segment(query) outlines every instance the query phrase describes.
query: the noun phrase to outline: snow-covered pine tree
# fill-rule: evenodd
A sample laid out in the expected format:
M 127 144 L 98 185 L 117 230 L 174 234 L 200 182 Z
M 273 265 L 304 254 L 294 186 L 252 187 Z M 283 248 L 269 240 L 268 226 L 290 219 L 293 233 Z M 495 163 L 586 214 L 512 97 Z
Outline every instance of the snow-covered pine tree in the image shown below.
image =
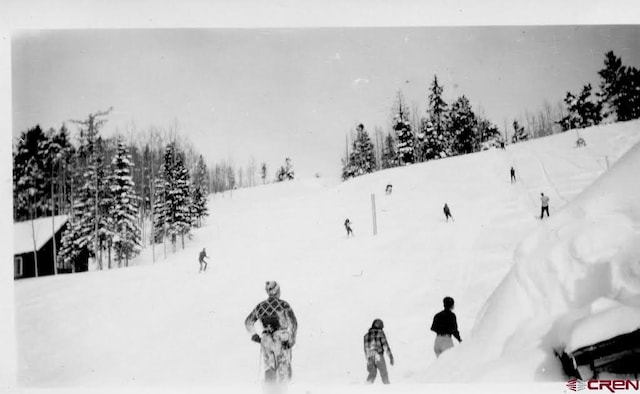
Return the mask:
M 106 222 L 101 220 L 101 200 L 105 191 L 103 149 L 99 131 L 106 121 L 105 117 L 111 110 L 90 114 L 86 120 L 74 121 L 80 127 L 80 146 L 78 150 L 78 167 L 84 170 L 81 176 L 81 185 L 78 191 L 74 194 L 73 213 L 73 225 L 67 227 L 65 237 L 69 240 L 66 245 L 74 244 L 72 248 L 61 250 L 63 261 L 72 255 L 75 271 L 82 271 L 87 269 L 88 265 L 87 258 L 92 257 L 98 259 L 98 268 L 102 270 L 102 262 L 100 258 L 100 226 Z
M 427 110 L 428 117 L 428 121 L 423 123 L 425 139 L 424 146 L 424 152 L 426 160 L 436 159 L 452 155 L 453 136 L 449 130 L 448 106 L 443 97 L 443 88 L 438 82 L 437 76 L 435 75 L 429 90 Z
M 529 135 L 525 130 L 523 126 L 520 126 L 516 119 L 515 121 L 514 119 L 513 126 L 514 130 L 514 134 L 512 136 L 512 143 L 516 143 L 520 141 L 524 141 L 529 139 Z
M 454 150 L 456 154 L 465 154 L 475 152 L 479 150 L 479 137 L 477 131 L 477 122 L 476 117 L 471 108 L 469 100 L 463 95 L 452 104 L 450 112 L 450 128 L 455 137 Z
M 50 139 L 60 148 L 57 152 L 55 161 L 57 177 L 56 181 L 57 185 L 58 212 L 64 214 L 70 212 L 71 202 L 70 190 L 73 171 L 73 167 L 75 159 L 75 148 L 71 143 L 69 133 L 64 123 L 58 132 L 54 133 Z
M 209 192 L 209 177 L 207 167 L 201 154 L 199 156 L 194 172 L 192 188 L 191 195 L 192 193 L 192 217 L 193 223 L 196 227 L 200 227 L 201 223 L 201 219 L 205 216 L 208 216 L 207 199 Z
M 377 168 L 374 147 L 368 133 L 362 124 L 358 124 L 356 131 L 357 133 L 352 145 L 352 149 L 347 163 L 343 167 L 343 180 L 365 174 L 374 172 Z
M 488 120 L 482 117 L 478 117 L 477 127 L 478 131 L 478 135 L 480 142 L 485 143 L 494 141 L 495 145 L 496 143 L 501 140 L 501 135 L 496 125 L 493 124 Z
M 14 211 L 14 220 L 25 220 L 45 216 L 47 211 L 48 177 L 45 173 L 45 153 L 43 149 L 48 143 L 48 139 L 38 124 L 20 135 L 14 148 L 13 157 L 13 189 Z
M 163 237 L 169 237 L 175 250 L 175 245 L 177 234 L 175 226 L 175 217 L 177 208 L 175 195 L 180 192 L 176 189 L 175 174 L 176 148 L 175 143 L 172 142 L 166 146 L 161 174 L 163 178 L 163 196 L 161 200 L 164 206 L 164 224 Z
M 112 203 L 110 209 L 110 217 L 112 222 L 113 244 L 119 267 L 124 259 L 124 267 L 128 266 L 129 259 L 139 253 L 141 245 L 141 230 L 139 226 L 137 217 L 139 198 L 135 191 L 135 185 L 132 178 L 131 171 L 133 164 L 126 147 L 120 139 L 117 144 L 117 151 L 111 162 L 112 175 L 109 179 L 110 189 L 112 196 Z
M 72 211 L 67 226 L 66 231 L 63 232 L 61 240 L 61 246 L 57 256 L 59 266 L 72 272 L 79 272 L 87 270 L 88 249 L 79 242 L 77 242 L 77 235 L 80 234 L 80 223 L 77 219 L 76 209 L 72 209 Z
M 415 162 L 414 143 L 414 135 L 409 122 L 408 117 L 409 117 L 408 108 L 404 102 L 404 99 L 401 92 L 398 91 L 396 105 L 396 113 L 394 117 L 394 124 L 393 129 L 397 138 L 397 146 L 396 151 L 398 164 L 403 165 Z
M 181 237 L 182 248 L 184 249 L 184 235 L 189 233 L 191 226 L 191 209 L 192 201 L 190 191 L 190 176 L 188 170 L 184 165 L 183 156 L 180 152 L 176 158 L 174 169 L 174 187 L 169 193 L 173 202 L 174 212 L 172 224 L 169 231 Z
M 383 169 L 395 167 L 398 165 L 397 159 L 398 155 L 396 149 L 396 144 L 392 134 L 387 134 L 384 141 L 381 158 L 381 168 Z
M 280 167 L 276 175 L 277 176 L 276 180 L 279 182 L 287 180 L 293 180 L 295 176 L 295 173 L 293 169 L 293 166 L 289 157 L 288 156 L 285 160 L 285 165 Z
M 162 243 L 167 234 L 166 233 L 167 217 L 166 192 L 166 182 L 162 170 L 158 177 L 154 181 L 154 196 L 152 232 L 152 243 Z

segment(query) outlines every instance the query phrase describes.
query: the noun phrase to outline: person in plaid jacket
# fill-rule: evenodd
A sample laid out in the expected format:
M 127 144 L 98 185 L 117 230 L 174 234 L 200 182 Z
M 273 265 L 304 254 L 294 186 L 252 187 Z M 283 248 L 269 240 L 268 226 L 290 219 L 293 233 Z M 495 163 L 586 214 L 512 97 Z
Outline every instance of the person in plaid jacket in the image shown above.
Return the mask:
M 371 327 L 365 335 L 364 338 L 364 350 L 367 363 L 368 376 L 366 381 L 369 383 L 373 383 L 379 369 L 382 382 L 385 384 L 389 384 L 388 374 L 384 356 L 385 351 L 387 352 L 391 365 L 394 365 L 394 359 L 383 330 L 384 326 L 383 321 L 379 319 L 375 319 Z
M 283 383 L 289 381 L 292 375 L 291 362 L 291 349 L 295 344 L 297 329 L 297 320 L 292 308 L 286 301 L 280 299 L 280 287 L 276 281 L 267 281 L 265 287 L 269 298 L 257 305 L 245 320 L 246 329 L 252 335 L 251 339 L 261 345 L 262 354 L 265 370 L 265 382 L 270 383 Z M 256 333 L 255 324 L 259 319 L 263 328 L 262 337 Z

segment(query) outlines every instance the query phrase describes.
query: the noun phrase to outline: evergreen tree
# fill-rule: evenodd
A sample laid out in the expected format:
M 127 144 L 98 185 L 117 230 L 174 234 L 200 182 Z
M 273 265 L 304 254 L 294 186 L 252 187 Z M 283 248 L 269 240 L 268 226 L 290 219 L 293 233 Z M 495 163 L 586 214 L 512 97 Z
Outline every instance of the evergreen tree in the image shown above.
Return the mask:
M 71 143 L 69 133 L 64 123 L 58 132 L 54 133 L 51 138 L 52 143 L 54 143 L 56 147 L 54 151 L 55 155 L 52 162 L 56 167 L 55 173 L 58 175 L 56 181 L 58 185 L 57 194 L 59 209 L 59 213 L 69 213 L 72 200 L 71 186 L 72 187 L 75 170 L 74 165 L 76 160 L 74 147 Z
M 139 253 L 141 245 L 141 230 L 138 224 L 137 217 L 139 198 L 136 193 L 135 188 L 135 184 L 132 178 L 131 171 L 134 164 L 131 161 L 131 157 L 122 141 L 118 141 L 117 152 L 111 162 L 112 174 L 110 178 L 110 189 L 112 196 L 112 203 L 109 210 L 110 214 L 109 216 L 112 223 L 113 239 L 113 244 L 118 262 L 118 266 L 124 259 L 124 265 L 128 266 L 129 259 Z
M 591 101 L 591 85 L 588 84 L 584 86 L 582 91 L 579 96 L 575 96 L 570 92 L 568 91 L 564 101 L 567 106 L 568 114 L 560 120 L 560 124 L 563 130 L 564 131 L 576 128 L 582 128 L 597 125 L 602 121 L 602 102 L 597 102 Z
M 383 151 L 381 157 L 381 168 L 385 169 L 394 167 L 398 166 L 397 158 L 398 156 L 396 148 L 395 140 L 391 134 L 387 134 L 387 135 L 384 139 Z
M 264 162 L 263 162 L 260 167 L 260 176 L 264 184 L 266 183 L 267 175 L 267 169 L 268 171 L 267 164 Z
M 291 161 L 291 160 L 288 156 L 285 160 L 285 165 L 280 167 L 276 175 L 277 176 L 276 181 L 281 182 L 287 180 L 293 180 L 295 176 L 295 175 Z
M 623 121 L 640 118 L 640 73 L 638 69 L 622 65 L 621 59 L 616 56 L 612 50 L 605 54 L 604 68 L 598 72 L 601 78 L 599 95 L 602 104 L 606 107 L 604 117 L 612 117 L 616 120 Z
M 398 140 L 396 149 L 398 165 L 403 165 L 413 163 L 415 162 L 414 141 L 414 135 L 410 124 L 408 120 L 409 112 L 401 92 L 398 91 L 396 105 L 396 114 L 394 117 L 394 124 L 393 129 Z
M 190 191 L 190 176 L 188 170 L 184 164 L 184 159 L 182 154 L 178 154 L 175 164 L 174 171 L 174 189 L 170 193 L 174 208 L 174 219 L 169 230 L 170 234 L 174 233 L 181 236 L 182 249 L 184 249 L 184 235 L 189 233 L 191 226 L 191 211 L 192 201 Z
M 477 125 L 478 135 L 480 142 L 496 141 L 501 139 L 501 134 L 496 125 L 492 124 L 489 120 L 481 117 L 477 117 Z
M 512 143 L 516 143 L 520 141 L 524 141 L 529 139 L 529 134 L 525 131 L 523 126 L 520 126 L 516 120 L 515 119 L 513 123 L 514 133 L 512 137 Z
M 343 180 L 353 177 L 374 172 L 376 169 L 376 161 L 373 143 L 363 125 L 359 124 L 357 128 L 357 135 L 352 145 L 352 149 L 347 163 L 343 162 Z
M 207 197 L 209 193 L 208 188 L 209 180 L 207 168 L 202 155 L 200 155 L 197 162 L 194 174 L 192 188 L 192 211 L 191 215 L 194 222 L 193 224 L 198 227 L 201 225 L 201 217 L 208 216 L 207 201 Z
M 153 229 L 152 242 L 157 243 L 162 243 L 167 234 L 166 235 L 167 217 L 168 219 L 166 200 L 166 183 L 164 175 L 162 171 L 154 181 L 154 194 Z
M 104 166 L 102 141 L 99 135 L 100 129 L 106 121 L 105 117 L 111 110 L 90 114 L 86 120 L 73 122 L 79 125 L 80 131 L 80 145 L 78 152 L 79 167 L 84 171 L 81 175 L 82 183 L 78 192 L 74 194 L 73 213 L 73 225 L 68 226 L 66 237 L 68 241 L 64 243 L 60 253 L 64 262 L 72 258 L 76 271 L 87 270 L 87 260 L 79 261 L 78 257 L 84 259 L 90 257 L 98 258 L 98 268 L 102 270 L 102 262 L 99 255 L 100 250 L 101 230 L 107 222 L 101 215 L 102 201 L 106 189 L 104 179 Z
M 450 115 L 450 127 L 455 137 L 454 150 L 457 154 L 465 154 L 474 152 L 479 150 L 479 137 L 477 134 L 477 122 L 476 117 L 471 108 L 469 100 L 463 95 L 452 104 Z
M 425 159 L 428 160 L 452 155 L 453 137 L 449 131 L 448 105 L 443 98 L 443 88 L 438 82 L 437 76 L 435 75 L 429 91 L 427 112 L 428 116 L 428 121 L 423 123 L 424 144 L 423 153 Z
M 41 217 L 46 215 L 48 202 L 47 201 L 49 180 L 45 170 L 46 150 L 49 141 L 42 129 L 38 125 L 21 134 L 14 149 L 13 158 L 13 182 L 14 220 L 24 220 Z

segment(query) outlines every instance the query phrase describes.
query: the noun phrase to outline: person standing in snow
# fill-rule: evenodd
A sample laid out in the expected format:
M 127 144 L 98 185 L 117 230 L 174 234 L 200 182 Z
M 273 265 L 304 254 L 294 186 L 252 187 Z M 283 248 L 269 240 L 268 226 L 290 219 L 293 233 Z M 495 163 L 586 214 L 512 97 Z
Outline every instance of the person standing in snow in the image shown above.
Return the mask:
M 443 302 L 444 310 L 438 313 L 434 316 L 431 328 L 437 335 L 434 344 L 434 350 L 437 357 L 446 350 L 453 347 L 453 343 L 452 336 L 456 338 L 459 342 L 462 342 L 458 329 L 456 316 L 453 312 L 454 306 L 454 300 L 450 297 L 444 297 Z
M 515 183 L 516 182 L 516 178 L 515 171 L 514 167 L 512 166 L 510 170 L 511 179 L 511 183 Z
M 364 337 L 364 351 L 367 362 L 367 366 L 368 376 L 366 380 L 367 383 L 374 383 L 378 369 L 383 383 L 384 384 L 389 384 L 388 373 L 384 356 L 385 350 L 388 355 L 390 363 L 393 367 L 394 363 L 394 359 L 383 330 L 384 326 L 382 319 L 375 319 L 372 324 L 371 328 L 367 332 Z
M 269 297 L 257 305 L 245 319 L 245 327 L 251 335 L 251 340 L 260 344 L 265 370 L 265 382 L 270 384 L 287 382 L 291 379 L 292 373 L 291 362 L 292 348 L 295 344 L 297 329 L 297 320 L 292 308 L 286 301 L 280 299 L 280 287 L 276 281 L 267 281 L 264 287 Z M 255 324 L 259 319 L 264 329 L 261 336 L 256 333 Z
M 450 209 L 447 204 L 446 202 L 443 208 L 444 213 L 447 221 L 447 223 L 450 217 L 454 222 L 453 216 L 451 214 Z
M 541 193 L 541 212 L 540 219 L 542 219 L 545 212 L 546 212 L 548 218 L 549 216 L 549 197 Z
M 206 271 L 207 266 L 207 262 L 204 259 L 209 257 L 206 255 L 206 248 L 202 248 L 204 249 L 200 252 L 199 257 L 200 268 L 199 273 L 205 271 Z
M 348 237 L 353 235 L 353 232 L 350 225 L 351 225 L 351 223 L 349 219 L 347 218 L 344 223 L 345 229 L 346 227 L 347 235 Z

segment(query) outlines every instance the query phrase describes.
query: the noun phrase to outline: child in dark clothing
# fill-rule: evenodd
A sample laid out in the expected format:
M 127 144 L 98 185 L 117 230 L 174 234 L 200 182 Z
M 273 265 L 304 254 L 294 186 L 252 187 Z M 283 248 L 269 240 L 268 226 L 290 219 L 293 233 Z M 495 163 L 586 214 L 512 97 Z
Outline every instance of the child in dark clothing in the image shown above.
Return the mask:
M 451 218 L 453 222 L 454 220 L 449 207 L 448 206 L 446 202 L 443 208 L 444 213 L 447 221 L 448 223 L 449 218 Z
M 348 238 L 351 235 L 353 235 L 353 232 L 350 225 L 351 223 L 349 219 L 347 218 L 344 223 L 345 228 L 346 228 Z
M 443 300 L 444 310 L 436 314 L 433 319 L 431 330 L 437 334 L 434 345 L 434 350 L 437 357 L 443 352 L 453 346 L 452 336 L 456 338 L 459 342 L 462 342 L 458 329 L 456 316 L 452 311 L 454 308 L 454 300 L 450 297 L 445 297 Z

